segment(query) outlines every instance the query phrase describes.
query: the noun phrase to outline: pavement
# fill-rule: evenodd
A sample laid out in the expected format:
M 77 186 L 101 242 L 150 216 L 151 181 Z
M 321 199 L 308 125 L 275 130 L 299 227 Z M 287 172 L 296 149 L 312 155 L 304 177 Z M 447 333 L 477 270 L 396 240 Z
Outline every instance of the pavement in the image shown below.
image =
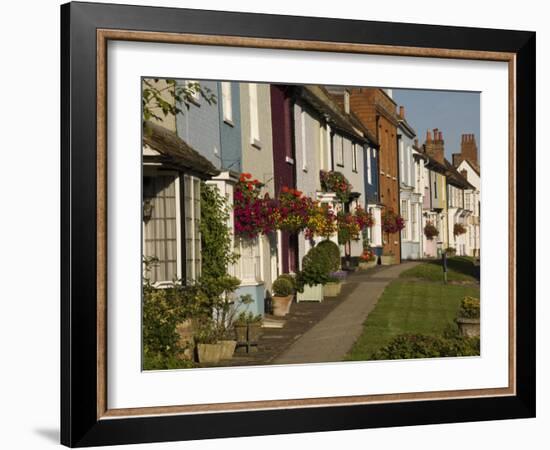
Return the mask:
M 269 363 L 274 364 L 282 364 L 328 362 L 344 361 L 345 357 L 362 332 L 364 322 L 369 314 L 374 308 L 385 288 L 389 283 L 399 277 L 400 273 L 413 267 L 419 263 L 415 262 L 405 262 L 401 264 L 389 266 L 363 272 L 357 272 L 348 278 L 346 289 L 349 293 L 341 300 L 339 304 L 322 319 L 302 335 L 281 354 Z

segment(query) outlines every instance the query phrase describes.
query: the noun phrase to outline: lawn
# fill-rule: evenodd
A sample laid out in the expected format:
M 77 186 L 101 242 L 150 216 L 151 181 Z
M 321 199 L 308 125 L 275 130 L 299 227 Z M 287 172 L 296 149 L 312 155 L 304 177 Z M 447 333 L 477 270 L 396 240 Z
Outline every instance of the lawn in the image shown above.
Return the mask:
M 415 281 L 398 280 L 391 283 L 385 290 L 375 308 L 369 315 L 364 324 L 363 332 L 347 356 L 347 360 L 368 360 L 374 352 L 387 344 L 395 336 L 406 333 L 418 333 L 436 335 L 440 335 L 448 325 L 453 322 L 456 317 L 460 302 L 464 296 L 470 296 L 479 297 L 479 285 L 446 285 L 442 283 Z M 430 275 L 429 271 L 421 271 L 420 274 L 426 273 Z M 415 279 L 420 276 L 414 275 Z
M 448 271 L 447 273 L 448 281 L 475 282 L 479 281 L 479 268 L 475 266 L 472 258 L 466 257 L 454 257 L 448 259 Z M 417 278 L 429 281 L 443 281 L 443 274 L 442 263 L 439 258 L 438 260 L 428 261 L 401 273 L 400 278 Z

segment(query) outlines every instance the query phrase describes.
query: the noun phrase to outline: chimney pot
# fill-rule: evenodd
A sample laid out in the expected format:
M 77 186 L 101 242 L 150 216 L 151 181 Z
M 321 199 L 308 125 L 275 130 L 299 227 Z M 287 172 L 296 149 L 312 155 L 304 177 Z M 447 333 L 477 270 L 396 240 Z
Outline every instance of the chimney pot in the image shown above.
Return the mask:
M 404 119 L 405 117 L 405 110 L 404 106 L 399 106 L 399 115 L 401 119 Z
M 426 138 L 426 142 L 431 142 L 432 140 L 431 136 L 431 132 L 428 130 L 427 129 Z

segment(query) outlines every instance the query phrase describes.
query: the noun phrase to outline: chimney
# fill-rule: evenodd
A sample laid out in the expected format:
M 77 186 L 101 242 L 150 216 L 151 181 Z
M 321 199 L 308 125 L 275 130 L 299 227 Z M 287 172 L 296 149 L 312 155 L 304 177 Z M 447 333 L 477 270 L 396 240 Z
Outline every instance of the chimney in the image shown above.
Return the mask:
M 441 164 L 444 164 L 444 144 L 442 138 L 442 133 L 436 128 L 434 128 L 433 131 L 434 140 L 432 142 L 430 130 L 427 132 L 427 136 L 425 146 L 425 150 L 426 154 L 437 161 Z
M 403 106 L 399 106 L 399 115 L 400 119 L 404 120 L 405 118 L 405 107 Z
M 475 166 L 479 165 L 478 164 L 478 150 L 474 134 L 463 134 L 461 144 L 461 155 L 463 160 L 467 160 Z

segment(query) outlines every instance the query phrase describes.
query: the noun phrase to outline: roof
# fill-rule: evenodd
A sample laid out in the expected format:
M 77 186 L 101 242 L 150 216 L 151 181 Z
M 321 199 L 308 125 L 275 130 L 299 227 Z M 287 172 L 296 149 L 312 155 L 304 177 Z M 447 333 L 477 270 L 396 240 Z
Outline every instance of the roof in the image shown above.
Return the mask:
M 189 145 L 175 133 L 161 126 L 146 120 L 143 125 L 143 144 L 148 146 L 161 154 L 160 158 L 155 156 L 165 164 L 185 169 L 207 176 L 214 176 L 219 174 L 220 172 L 212 163 Z
M 346 114 L 329 92 L 323 87 L 315 85 L 303 85 L 300 94 L 303 99 L 326 118 L 333 128 L 335 128 L 363 141 L 369 141 L 377 145 L 377 140 L 374 138 L 357 118 Z
M 447 170 L 447 182 L 456 186 L 460 187 L 464 189 L 475 189 L 475 187 L 469 183 L 465 177 L 459 173 L 453 165 L 446 159 L 444 160 Z
M 468 159 L 462 159 L 458 165 L 456 167 L 458 168 L 462 162 L 463 162 L 467 163 L 478 176 L 480 176 L 480 169 L 477 165 L 473 163 Z M 461 155 L 460 153 L 457 155 Z M 453 156 L 455 155 L 454 153 Z

